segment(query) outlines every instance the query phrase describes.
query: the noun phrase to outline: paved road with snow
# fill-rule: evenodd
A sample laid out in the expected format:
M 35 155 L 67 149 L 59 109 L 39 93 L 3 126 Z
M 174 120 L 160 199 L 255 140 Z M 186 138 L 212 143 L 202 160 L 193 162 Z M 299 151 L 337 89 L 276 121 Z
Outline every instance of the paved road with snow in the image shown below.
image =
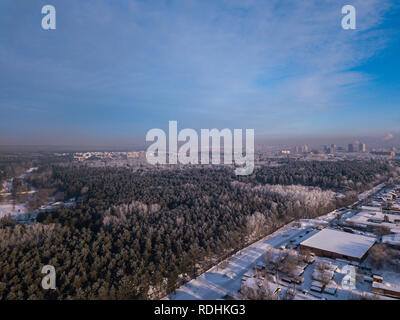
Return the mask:
M 297 229 L 296 228 L 285 231 L 289 226 L 285 226 L 274 233 L 248 246 L 226 260 L 228 265 L 223 269 L 218 265 L 213 267 L 195 279 L 178 288 L 175 292 L 164 299 L 177 300 L 206 299 L 213 300 L 220 299 L 227 294 L 233 296 L 240 289 L 241 279 L 246 272 L 256 263 L 260 260 L 263 254 L 270 246 L 278 248 L 293 239 L 304 233 L 312 228 Z

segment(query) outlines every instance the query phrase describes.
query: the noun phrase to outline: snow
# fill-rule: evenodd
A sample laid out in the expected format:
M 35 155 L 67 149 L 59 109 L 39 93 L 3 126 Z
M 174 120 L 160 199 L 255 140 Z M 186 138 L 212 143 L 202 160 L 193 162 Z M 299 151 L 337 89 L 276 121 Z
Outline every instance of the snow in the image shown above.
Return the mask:
M 3 189 L 0 196 L 4 197 L 0 203 L 0 218 L 8 215 L 9 214 L 13 216 L 22 214 L 27 213 L 27 209 L 24 203 L 12 203 L 14 202 L 6 197 L 11 195 L 12 184 L 13 182 L 13 177 L 7 181 L 3 183 Z M 20 179 L 24 179 L 28 175 L 37 169 L 37 167 L 31 167 L 24 173 L 19 176 Z M 29 194 L 35 192 L 31 190 L 32 191 L 25 192 L 25 194 Z
M 64 206 L 69 207 L 75 205 L 75 198 L 72 198 L 65 202 L 61 202 L 51 203 L 44 205 L 38 210 L 32 212 L 28 212 L 28 208 L 26 207 L 26 203 L 13 203 L 13 200 L 9 198 L 12 185 L 13 177 L 7 181 L 3 183 L 3 189 L 0 195 L 0 219 L 10 214 L 15 220 L 21 223 L 25 223 L 28 221 L 34 221 L 39 211 L 49 211 Z M 35 167 L 30 168 L 24 173 L 19 176 L 20 179 L 23 179 L 27 176 L 39 168 Z M 30 191 L 22 192 L 25 194 L 31 194 L 36 192 L 35 188 L 31 186 Z
M 385 282 L 389 282 L 397 285 L 400 286 L 400 278 L 398 272 L 386 270 L 384 270 L 384 278 Z
M 389 235 L 384 235 L 382 238 L 382 242 L 388 244 L 395 246 L 400 246 L 400 234 L 393 234 Z
M 290 223 L 275 232 L 243 249 L 224 261 L 225 268 L 220 265 L 213 267 L 201 275 L 180 287 L 173 293 L 164 298 L 175 300 L 195 299 L 210 300 L 220 299 L 227 295 L 240 299 L 237 293 L 243 283 L 253 285 L 265 280 L 253 278 L 256 276 L 253 270 L 254 266 L 262 267 L 261 258 L 263 254 L 273 248 L 278 251 L 281 246 L 290 247 L 298 245 L 301 241 L 306 242 L 322 232 L 329 232 L 330 229 L 316 230 L 329 225 L 336 217 L 341 215 L 342 222 L 356 214 L 359 211 L 342 209 L 333 211 L 324 216 L 314 219 L 303 219 Z M 371 293 L 371 282 L 363 280 L 356 280 L 356 288 L 350 289 L 341 286 L 350 264 L 354 264 L 356 269 L 360 268 L 360 273 L 367 278 L 371 278 L 372 274 L 376 274 L 376 270 L 372 271 L 364 261 L 359 268 L 357 264 L 344 259 L 321 258 L 316 256 L 308 264 L 304 265 L 303 282 L 296 286 L 295 300 L 312 299 L 337 299 L 342 300 L 365 296 L 375 299 L 393 299 L 385 296 L 377 296 Z M 345 249 L 353 254 L 363 254 L 375 243 L 375 238 L 359 235 L 332 230 L 339 236 L 324 242 L 325 247 L 331 245 Z M 331 266 L 330 272 L 334 277 L 321 293 L 310 291 L 312 282 L 316 280 L 312 277 L 319 261 L 329 261 Z M 271 287 L 277 286 L 285 291 L 292 285 L 282 281 L 279 276 L 285 277 L 284 273 L 277 276 L 273 271 Z M 385 272 L 385 280 L 394 283 L 400 283 L 400 278 L 396 272 Z M 363 195 L 369 195 L 380 190 L 385 184 L 381 184 Z M 272 272 L 267 266 L 267 273 Z M 319 287 L 313 286 L 313 290 Z M 351 245 L 346 242 L 350 241 Z
M 259 281 L 255 278 L 248 278 L 244 281 L 243 286 L 249 287 L 247 288 L 257 289 L 259 286 Z
M 337 285 L 335 281 L 331 280 L 327 286 L 325 287 L 324 292 L 325 292 L 331 295 L 335 295 L 335 294 L 337 290 Z
M 12 203 L 6 202 L 4 203 L 0 203 L 0 218 L 1 218 L 8 215 L 9 214 L 13 216 L 13 215 L 17 215 L 22 213 L 26 213 L 26 209 L 25 204 L 21 203 L 15 204 L 15 205 Z
M 367 198 L 370 195 L 378 191 L 384 187 L 385 185 L 385 183 L 381 183 L 383 184 L 380 184 L 376 186 L 370 190 L 367 191 L 363 193 L 358 196 L 359 200 L 363 200 Z
M 314 291 L 320 293 L 322 292 L 322 288 L 317 286 L 312 285 L 310 289 L 312 291 Z
M 311 247 L 326 251 L 338 253 L 347 256 L 357 258 L 361 258 L 369 249 L 375 242 L 377 240 L 374 238 L 368 237 L 345 232 L 343 232 L 331 229 L 324 229 L 307 240 L 306 240 L 301 243 L 302 247 L 303 246 Z
M 372 226 L 376 227 L 383 226 L 387 227 L 394 233 L 400 233 L 400 216 L 393 214 L 388 214 L 380 212 L 374 211 L 376 212 L 368 211 L 362 211 L 345 221 L 348 223 L 357 226 Z M 386 216 L 387 222 L 384 221 Z
M 400 294 L 400 285 L 398 285 L 394 283 L 385 282 L 381 283 L 377 282 L 373 282 L 372 287 L 375 288 L 386 290 L 394 291 L 395 292 L 399 292 Z
M 322 272 L 318 271 L 320 270 L 315 269 L 312 275 L 312 279 L 313 279 L 319 282 L 322 281 L 324 276 L 329 277 L 331 280 L 333 277 L 335 272 L 330 270 L 326 270 Z M 315 285 L 314 283 L 313 285 Z
M 303 229 L 298 229 L 289 224 L 280 229 L 274 233 L 254 243 L 238 252 L 230 258 L 226 260 L 227 264 L 224 270 L 220 265 L 215 266 L 196 278 L 182 286 L 173 293 L 164 298 L 174 300 L 190 300 L 195 299 L 212 300 L 219 299 L 227 294 L 233 296 L 240 289 L 241 283 L 241 279 L 246 272 L 252 268 L 254 264 L 261 260 L 261 256 L 272 247 L 277 248 L 311 229 L 310 227 Z
M 324 285 L 323 284 L 322 282 L 315 280 L 313 282 L 312 280 L 311 287 L 315 287 L 320 288 L 322 289 Z
M 382 208 L 378 207 L 370 206 L 361 206 L 361 210 L 370 211 L 375 211 L 382 212 Z

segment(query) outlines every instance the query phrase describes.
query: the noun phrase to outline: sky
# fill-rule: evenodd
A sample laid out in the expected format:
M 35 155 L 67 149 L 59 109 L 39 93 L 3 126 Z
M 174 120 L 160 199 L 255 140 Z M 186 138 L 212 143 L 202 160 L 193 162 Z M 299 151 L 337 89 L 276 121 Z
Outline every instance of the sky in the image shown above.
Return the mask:
M 0 5 L 0 144 L 42 145 L 47 144 L 122 144 L 144 140 L 146 132 L 153 128 L 167 129 L 169 120 L 178 120 L 178 129 L 225 128 L 252 128 L 257 136 L 267 139 L 310 137 L 376 136 L 385 139 L 399 136 L 400 110 L 400 2 L 380 0 L 320 0 L 316 1 L 276 0 L 158 0 L 139 1 L 135 0 L 67 0 L 1 0 Z M 345 30 L 341 27 L 342 7 L 351 3 L 356 9 L 356 30 Z M 42 30 L 42 6 L 52 4 L 56 10 L 56 30 Z

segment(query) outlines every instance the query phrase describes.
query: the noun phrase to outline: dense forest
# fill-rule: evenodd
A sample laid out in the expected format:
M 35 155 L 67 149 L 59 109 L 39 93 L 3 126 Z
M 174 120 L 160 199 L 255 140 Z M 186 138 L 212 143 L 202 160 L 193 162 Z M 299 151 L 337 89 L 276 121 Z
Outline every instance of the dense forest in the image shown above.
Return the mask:
M 26 170 L 28 169 L 30 164 L 32 164 L 32 162 L 17 162 L 15 163 L 11 160 L 7 160 L 6 162 L 3 158 L 1 161 L 0 159 L 0 185 L 6 180 L 10 178 L 19 176 L 20 175 Z
M 189 280 L 220 260 L 249 243 L 272 232 L 293 219 L 319 216 L 335 208 L 353 203 L 356 199 L 354 191 L 362 191 L 396 173 L 386 161 L 365 161 L 315 162 L 293 162 L 274 168 L 259 168 L 250 177 L 237 177 L 230 168 L 190 168 L 171 170 L 140 170 L 134 171 L 129 168 L 93 168 L 69 165 L 65 166 L 46 164 L 29 177 L 29 182 L 37 188 L 53 189 L 63 193 L 65 199 L 75 197 L 76 203 L 74 207 L 39 213 L 37 223 L 31 225 L 19 225 L 9 218 L 0 219 L 0 299 L 141 299 L 156 298 L 174 290 L 177 285 Z M 57 290 L 42 290 L 40 286 L 42 265 L 53 264 L 57 273 Z M 337 192 L 345 193 L 346 197 L 336 197 Z
M 5 180 L 11 178 L 19 176 L 23 173 L 28 169 L 32 167 L 45 166 L 53 165 L 59 163 L 64 163 L 71 160 L 71 156 L 55 156 L 51 153 L 19 153 L 5 154 L 0 152 L 0 183 Z
M 363 191 L 367 188 L 371 187 L 371 183 L 382 178 L 385 174 L 390 171 L 390 166 L 388 162 L 375 160 L 367 161 L 358 160 L 348 161 L 334 161 L 330 162 L 312 161 L 295 161 L 291 160 L 289 164 L 276 167 L 265 167 L 255 171 L 256 172 L 247 178 L 261 184 L 276 184 L 287 185 L 298 184 L 306 186 L 317 186 L 324 189 L 329 189 L 337 191 L 353 190 L 356 191 Z

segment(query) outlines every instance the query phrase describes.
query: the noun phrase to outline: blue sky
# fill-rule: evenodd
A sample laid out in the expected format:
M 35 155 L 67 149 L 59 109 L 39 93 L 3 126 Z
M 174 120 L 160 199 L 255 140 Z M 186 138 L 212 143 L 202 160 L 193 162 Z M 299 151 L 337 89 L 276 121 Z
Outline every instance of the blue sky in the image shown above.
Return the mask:
M 36 144 L 129 143 L 130 139 L 141 139 L 152 128 L 167 128 L 169 120 L 178 120 L 178 128 L 254 128 L 257 136 L 271 137 L 384 135 L 398 132 L 400 117 L 400 33 L 399 5 L 394 2 L 378 0 L 320 1 L 251 0 L 179 1 L 45 0 L 2 0 L 0 6 L 0 144 Z M 47 4 L 55 5 L 57 15 L 57 30 L 45 31 L 41 29 L 41 7 Z M 341 7 L 350 3 L 357 9 L 357 30 L 341 29 Z

